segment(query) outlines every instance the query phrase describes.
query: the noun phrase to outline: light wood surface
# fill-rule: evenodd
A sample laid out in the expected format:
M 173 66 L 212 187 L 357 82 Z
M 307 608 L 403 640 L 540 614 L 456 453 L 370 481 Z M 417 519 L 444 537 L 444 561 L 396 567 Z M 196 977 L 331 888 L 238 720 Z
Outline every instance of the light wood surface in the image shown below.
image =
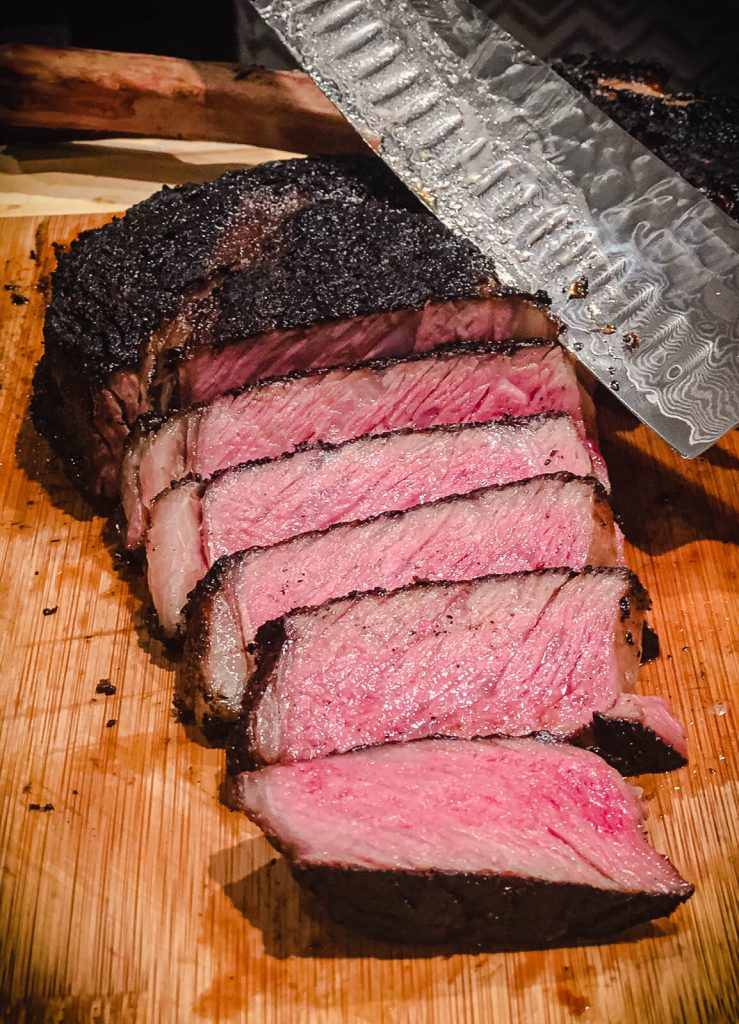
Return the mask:
M 5 219 L 0 227 L 3 283 L 19 290 L 0 290 L 0 752 L 0 1018 L 16 1021 L 247 1021 L 251 1024 L 501 1024 L 732 1022 L 739 1019 L 737 972 L 737 645 L 737 502 L 739 450 L 735 433 L 695 463 L 685 462 L 608 399 L 599 412 L 616 501 L 628 537 L 630 561 L 651 591 L 663 655 L 642 671 L 642 690 L 667 695 L 689 727 L 691 766 L 671 775 L 643 780 L 653 841 L 698 888 L 691 902 L 670 919 L 622 936 L 611 944 L 559 950 L 443 957 L 367 943 L 330 924 L 301 898 L 284 865 L 253 826 L 218 803 L 224 755 L 204 746 L 175 720 L 171 712 L 172 668 L 160 646 L 146 635 L 141 582 L 116 570 L 111 532 L 74 492 L 28 421 L 26 409 L 33 365 L 40 352 L 45 280 L 53 263 L 51 244 L 103 220 L 102 216 Z M 112 680 L 115 696 L 95 693 L 100 679 Z M 12 303 L 13 294 L 29 297 L 25 306 Z
M 0 218 L 118 212 L 150 196 L 164 184 L 172 185 L 209 180 L 224 172 L 270 160 L 283 159 L 301 154 L 246 145 L 144 138 L 109 137 L 92 140 L 73 139 L 50 142 L 47 135 L 40 134 L 37 139 L 18 140 L 0 147 Z
M 253 144 L 265 147 L 314 153 L 348 153 L 365 151 L 363 141 L 307 74 L 296 71 L 277 71 L 225 63 L 193 61 L 173 57 L 83 49 L 59 49 L 27 44 L 10 43 L 0 46 L 0 125 L 61 129 Z

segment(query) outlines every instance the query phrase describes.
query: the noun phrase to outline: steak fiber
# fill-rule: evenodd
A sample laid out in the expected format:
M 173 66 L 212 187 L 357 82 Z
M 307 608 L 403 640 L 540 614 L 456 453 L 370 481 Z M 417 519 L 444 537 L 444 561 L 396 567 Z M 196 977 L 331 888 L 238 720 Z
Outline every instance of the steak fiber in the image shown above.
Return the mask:
M 593 723 L 593 714 L 610 710 L 623 694 L 634 689 L 638 676 L 643 616 L 649 601 L 635 576 L 624 568 L 598 568 L 576 573 L 563 568 L 485 577 L 460 582 L 422 582 L 392 591 L 375 590 L 293 612 L 258 629 L 253 654 L 254 671 L 244 701 L 244 726 L 233 746 L 235 756 L 243 755 L 245 765 L 306 760 L 361 747 L 440 735 L 455 737 L 545 735 L 558 741 L 574 738 Z
M 532 342 L 519 345 L 473 346 L 416 357 L 324 371 L 314 371 L 266 381 L 216 399 L 207 405 L 143 424 L 134 433 L 123 461 L 121 498 L 127 521 L 126 544 L 133 549 L 143 541 L 152 500 L 172 483 L 191 474 L 204 479 L 225 468 L 248 461 L 278 457 L 305 443 L 339 443 L 359 436 L 410 427 L 419 429 L 441 424 L 476 422 L 564 411 L 583 427 L 600 480 L 607 484 L 604 462 L 599 456 L 591 398 L 580 385 L 568 356 L 558 344 Z
M 463 580 L 493 573 L 505 573 L 564 566 L 580 569 L 587 565 L 620 565 L 623 561 L 623 541 L 602 488 L 591 479 L 559 474 L 457 495 L 403 512 L 388 512 L 363 522 L 336 525 L 326 530 L 302 535 L 270 547 L 249 549 L 219 560 L 197 587 L 188 607 L 185 652 L 178 678 L 177 698 L 179 706 L 194 715 L 212 739 L 243 712 L 244 698 L 254 666 L 252 651 L 257 630 L 266 622 L 303 606 L 315 605 L 359 591 L 402 588 L 418 579 Z
M 575 422 L 561 414 L 481 424 L 436 427 L 418 431 L 404 431 L 353 440 L 337 446 L 318 444 L 275 459 L 251 463 L 219 473 L 205 483 L 184 480 L 159 496 L 152 506 L 152 519 L 146 541 L 148 584 L 160 625 L 165 635 L 176 635 L 182 626 L 182 613 L 187 596 L 218 558 L 249 547 L 269 546 L 306 532 L 325 529 L 337 523 L 363 520 L 385 511 L 401 510 L 459 493 L 557 471 L 586 475 L 592 472 L 592 459 Z

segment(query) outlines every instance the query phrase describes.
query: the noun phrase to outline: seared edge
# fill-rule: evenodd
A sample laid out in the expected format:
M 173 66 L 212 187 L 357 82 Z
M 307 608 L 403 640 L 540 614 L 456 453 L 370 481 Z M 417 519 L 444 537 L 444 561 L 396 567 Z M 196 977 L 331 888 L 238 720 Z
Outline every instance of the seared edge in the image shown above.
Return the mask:
M 123 459 L 122 490 L 129 494 L 129 501 L 135 494 L 137 508 L 141 500 L 139 477 L 140 467 L 151 441 L 156 442 L 158 433 L 163 429 L 174 426 L 184 430 L 183 443 L 190 448 L 189 432 L 197 434 L 203 413 L 213 406 L 231 401 L 243 395 L 256 395 L 271 388 L 277 389 L 297 381 L 315 381 L 333 374 L 347 374 L 371 371 L 379 374 L 393 367 L 425 361 L 445 361 L 467 356 L 511 356 L 520 351 L 540 349 L 543 359 L 556 348 L 571 365 L 571 358 L 566 349 L 557 342 L 541 338 L 533 338 L 520 341 L 485 342 L 467 341 L 454 342 L 423 352 L 412 353 L 398 358 L 368 360 L 340 366 L 331 366 L 264 378 L 238 388 L 227 391 L 210 402 L 198 403 L 185 409 L 178 409 L 165 414 L 150 411 L 138 417 L 129 434 Z M 582 404 L 582 419 L 589 437 L 595 433 L 592 402 L 582 382 L 578 381 Z M 119 518 L 119 532 L 126 537 L 125 517 L 122 511 Z M 144 516 L 147 520 L 151 500 L 144 506 Z M 303 446 L 315 446 L 316 442 L 305 442 Z M 169 485 L 176 483 L 179 478 L 173 478 Z M 378 436 L 374 433 L 365 436 Z
M 164 190 L 100 228 L 82 233 L 65 252 L 60 247 L 44 329 L 45 348 L 32 406 L 37 423 L 83 488 L 114 495 L 122 445 L 135 416 L 153 407 L 167 408 L 178 399 L 173 385 L 177 364 L 187 353 L 257 337 L 276 328 L 296 328 L 406 307 L 420 309 L 431 301 L 504 295 L 491 265 L 475 248 L 442 228 L 375 158 L 313 159 L 273 163 L 227 174 L 213 182 Z
M 578 940 L 599 940 L 652 919 L 668 916 L 694 893 L 693 886 L 687 884 L 672 893 L 620 892 L 578 884 L 551 882 L 522 877 L 504 875 L 363 869 L 339 866 L 315 866 L 289 862 L 294 878 L 314 895 L 336 921 L 381 941 L 412 945 L 442 945 L 450 942 L 465 949 L 496 947 L 527 948 L 569 943 Z
M 692 895 L 695 887 L 684 881 L 671 892 L 619 891 L 504 874 L 357 867 L 340 864 L 312 864 L 300 861 L 300 854 L 271 829 L 268 822 L 243 806 L 237 776 L 226 779 L 225 802 L 234 810 L 244 811 L 263 832 L 272 846 L 285 857 L 293 875 L 326 909 L 330 916 L 344 925 L 382 941 L 418 946 L 453 944 L 459 949 L 538 947 L 579 940 L 598 940 L 639 924 L 669 915 Z
M 427 212 L 414 213 L 379 202 L 348 203 L 331 199 L 305 206 L 284 218 L 276 231 L 265 240 L 257 263 L 226 276 L 221 287 L 206 300 L 208 325 L 202 337 L 196 329 L 185 347 L 185 352 L 209 343 L 217 349 L 267 331 L 302 328 L 371 314 L 406 309 L 421 309 L 431 301 L 479 298 L 500 293 L 492 262 L 461 237 L 454 235 Z
M 588 97 L 618 123 L 735 219 L 739 219 L 739 163 L 736 156 L 739 151 L 739 101 L 733 96 L 667 92 L 669 76 L 663 67 L 653 63 L 612 60 L 593 55 L 571 54 L 555 62 L 554 69 Z
M 361 592 L 357 591 L 341 597 L 334 598 L 316 607 L 295 608 L 279 622 L 291 616 L 317 612 L 340 602 L 363 598 L 388 597 L 417 589 L 458 587 L 467 584 L 481 584 L 493 580 L 501 581 L 538 576 L 562 576 L 562 586 L 577 576 L 594 575 L 621 576 L 628 585 L 627 592 L 620 600 L 620 618 L 624 623 L 636 612 L 646 612 L 651 606 L 651 599 L 635 573 L 626 567 L 617 566 L 613 567 L 585 567 L 580 573 L 568 568 L 550 568 L 501 574 L 487 574 L 468 581 L 423 580 L 392 590 L 376 588 Z M 272 623 L 268 623 L 258 629 L 256 635 L 257 646 L 266 650 L 276 641 L 272 628 Z
M 595 752 L 625 776 L 672 771 L 687 765 L 687 759 L 653 730 L 641 723 L 624 718 L 617 718 L 595 712 L 593 719 L 593 724 L 586 741 L 579 744 Z
M 245 170 L 232 171 L 206 183 L 164 188 L 102 227 L 81 233 L 66 251 L 58 250 L 58 264 L 52 278 L 52 296 L 45 327 L 46 352 L 61 355 L 75 365 L 73 370 L 101 382 L 116 368 L 138 365 L 141 344 L 160 326 L 179 311 L 182 300 L 191 289 L 198 289 L 217 270 L 249 261 L 254 251 L 241 253 L 238 237 L 240 216 L 245 199 L 255 199 L 274 232 L 296 208 L 295 204 L 342 200 L 346 204 L 381 201 L 390 209 L 394 206 L 416 211 L 422 207 L 375 158 L 317 158 L 276 161 Z M 247 234 L 253 233 L 254 225 L 245 224 Z

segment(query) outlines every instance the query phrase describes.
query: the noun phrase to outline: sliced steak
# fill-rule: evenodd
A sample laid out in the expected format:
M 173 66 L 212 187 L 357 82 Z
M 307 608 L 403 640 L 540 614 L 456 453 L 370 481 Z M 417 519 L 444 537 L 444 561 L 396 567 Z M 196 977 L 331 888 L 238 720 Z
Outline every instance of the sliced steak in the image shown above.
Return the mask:
M 643 829 L 644 810 L 639 793 L 600 758 L 584 750 L 523 739 L 467 741 L 437 739 L 381 747 L 289 766 L 274 766 L 238 776 L 231 784 L 230 801 L 260 826 L 276 849 L 285 855 L 297 880 L 313 892 L 335 919 L 379 939 L 416 945 L 454 943 L 463 948 L 536 946 L 603 938 L 629 926 L 670 914 L 694 892 L 667 860 L 650 846 Z
M 306 760 L 364 746 L 429 737 L 525 736 L 543 733 L 557 741 L 575 737 L 593 722 L 594 712 L 610 710 L 624 692 L 633 691 L 638 675 L 642 619 L 649 600 L 635 577 L 625 568 L 599 568 L 576 573 L 563 569 L 485 577 L 463 582 L 423 582 L 390 592 L 379 590 L 331 601 L 319 607 L 295 611 L 259 629 L 249 658 L 254 671 L 244 699 L 244 724 L 233 744 L 233 757 L 243 759 L 243 766 Z
M 607 484 L 606 468 L 598 451 L 591 398 L 579 384 L 569 357 L 557 343 L 529 343 L 504 347 L 474 346 L 436 354 L 325 371 L 314 371 L 271 380 L 222 396 L 205 406 L 182 412 L 138 428 L 128 448 L 122 467 L 121 498 L 127 521 L 126 543 L 130 549 L 141 545 L 148 524 L 151 501 L 172 483 L 190 474 L 206 478 L 218 471 L 246 461 L 278 457 L 304 443 L 323 441 L 335 444 L 358 436 L 409 427 L 424 428 L 439 424 L 474 422 L 560 411 L 583 423 L 600 480 Z
M 34 415 L 38 425 L 65 459 L 74 477 L 93 495 L 116 497 L 124 445 L 132 424 L 141 413 L 187 407 L 265 376 L 428 350 L 459 339 L 485 340 L 557 336 L 558 326 L 539 301 L 502 290 L 489 263 L 474 247 L 446 230 L 374 159 L 316 159 L 278 162 L 227 174 L 213 182 L 164 190 L 98 230 L 83 233 L 59 259 L 44 329 L 45 351 L 35 379 Z
M 431 503 L 403 512 L 388 512 L 367 521 L 334 526 L 322 532 L 305 534 L 267 548 L 253 548 L 219 560 L 197 587 L 188 605 L 185 655 L 178 678 L 177 703 L 193 714 L 213 741 L 243 710 L 244 695 L 254 666 L 251 651 L 259 626 L 300 607 L 315 605 L 362 590 L 402 588 L 418 579 L 465 580 L 485 575 L 565 566 L 579 569 L 587 565 L 619 565 L 623 563 L 622 538 L 602 488 L 590 479 L 561 474 L 477 491 Z
M 224 471 L 206 483 L 182 482 L 158 497 L 152 507 L 152 520 L 146 542 L 149 588 L 162 630 L 169 636 L 177 632 L 188 593 L 219 557 L 247 548 L 271 545 L 308 531 L 325 529 L 339 522 L 359 521 L 385 511 L 405 509 L 454 494 L 561 470 L 583 476 L 591 473 L 591 459 L 575 423 L 563 414 L 475 425 L 437 427 L 422 431 L 403 431 L 350 441 L 338 446 L 316 445 L 281 457 Z

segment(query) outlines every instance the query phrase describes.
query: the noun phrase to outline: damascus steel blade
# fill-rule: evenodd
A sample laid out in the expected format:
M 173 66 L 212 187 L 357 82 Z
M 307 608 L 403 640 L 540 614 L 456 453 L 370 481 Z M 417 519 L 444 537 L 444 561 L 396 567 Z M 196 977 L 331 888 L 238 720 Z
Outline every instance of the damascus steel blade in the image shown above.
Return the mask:
M 706 449 L 739 421 L 739 226 L 487 17 L 463 0 L 252 0 L 255 7 L 307 71 L 376 152 L 449 228 L 463 235 L 494 259 L 501 281 L 526 291 L 546 290 L 553 310 L 568 325 L 564 343 L 623 403 L 681 453 L 691 458 Z

